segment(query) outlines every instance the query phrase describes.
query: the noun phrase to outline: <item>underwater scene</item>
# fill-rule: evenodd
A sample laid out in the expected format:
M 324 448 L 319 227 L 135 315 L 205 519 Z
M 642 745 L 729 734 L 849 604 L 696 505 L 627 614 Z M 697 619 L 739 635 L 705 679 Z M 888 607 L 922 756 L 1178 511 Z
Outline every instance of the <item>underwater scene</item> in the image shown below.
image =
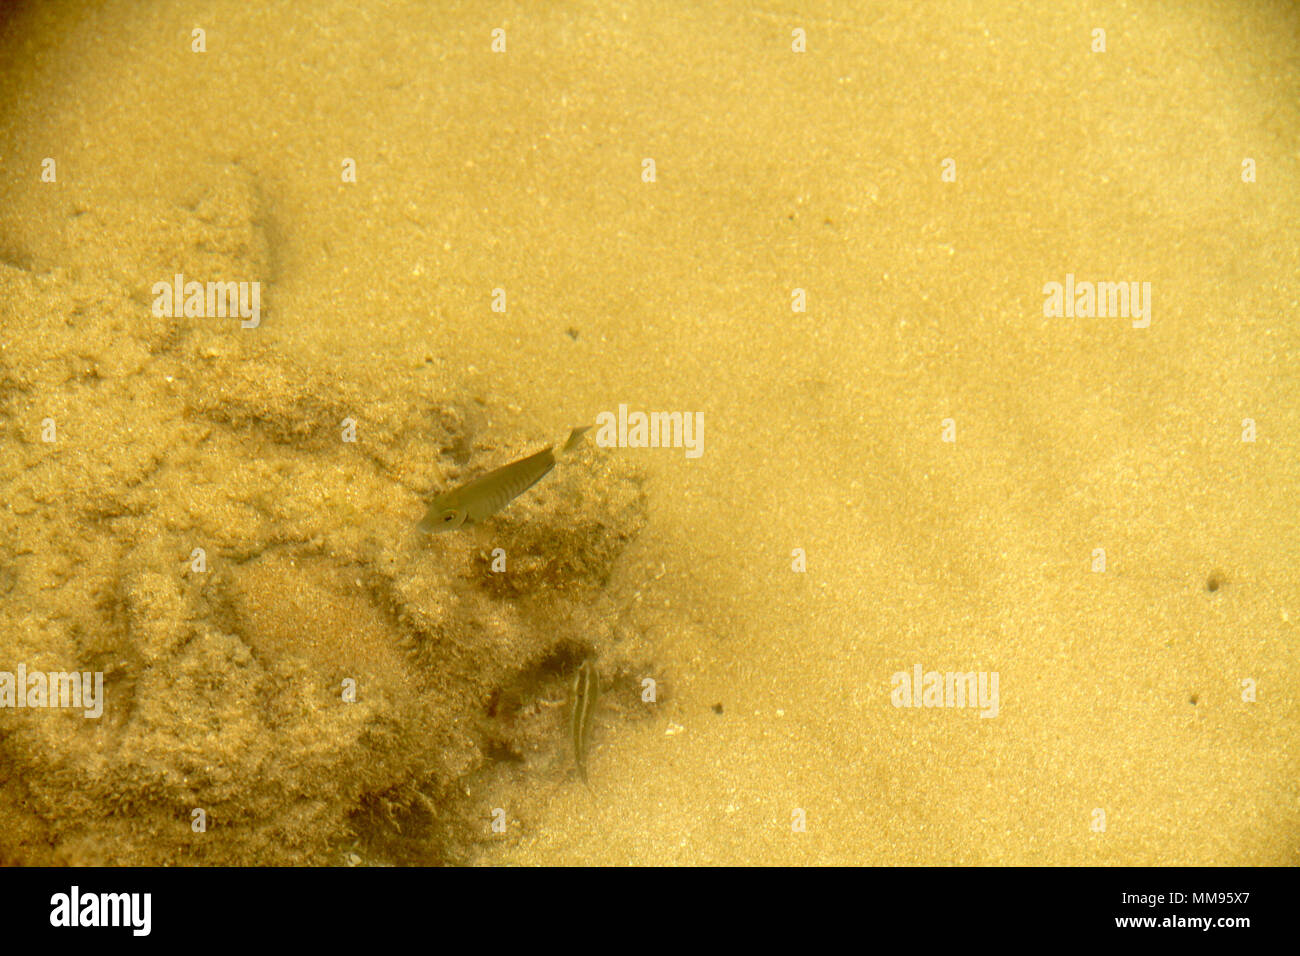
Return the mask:
M 108 0 L 0 6 L 0 864 L 22 866 L 1296 865 L 1300 844 L 1300 6 L 1284 3 L 787 2 L 209 2 Z

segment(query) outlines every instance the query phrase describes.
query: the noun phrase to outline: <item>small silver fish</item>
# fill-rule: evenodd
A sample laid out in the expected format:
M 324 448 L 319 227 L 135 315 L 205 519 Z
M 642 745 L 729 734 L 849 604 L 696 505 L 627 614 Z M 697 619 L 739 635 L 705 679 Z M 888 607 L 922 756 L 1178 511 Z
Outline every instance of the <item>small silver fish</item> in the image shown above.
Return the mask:
M 570 726 L 576 766 L 583 782 L 588 783 L 586 764 L 595 711 L 599 695 L 599 678 L 592 659 L 588 658 L 580 665 L 574 679 L 572 694 L 572 705 Z
M 481 523 L 500 510 L 543 478 L 557 464 L 552 445 L 539 452 L 494 470 L 453 490 L 438 496 L 431 502 L 424 517 L 416 526 L 425 533 L 439 533 Z M 570 451 L 590 426 L 573 430 L 562 451 Z

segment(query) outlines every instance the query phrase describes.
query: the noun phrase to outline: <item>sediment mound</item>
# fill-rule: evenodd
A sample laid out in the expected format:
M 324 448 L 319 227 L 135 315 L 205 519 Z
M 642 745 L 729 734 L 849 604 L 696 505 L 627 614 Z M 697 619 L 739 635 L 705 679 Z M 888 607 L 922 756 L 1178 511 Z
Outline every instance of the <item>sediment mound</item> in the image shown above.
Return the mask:
M 0 264 L 0 527 L 0 670 L 101 672 L 105 685 L 102 717 L 60 708 L 0 709 L 0 861 L 21 864 L 271 864 L 458 861 L 483 830 L 489 809 L 468 803 L 466 780 L 504 762 L 560 778 L 564 773 L 563 715 L 535 703 L 556 698 L 577 661 L 597 651 L 604 680 L 630 699 L 646 652 L 635 623 L 606 585 L 624 550 L 645 524 L 644 496 L 638 476 L 615 458 L 588 447 L 482 528 L 426 538 L 412 530 L 428 495 L 550 442 L 555 436 L 504 436 L 487 427 L 492 403 L 417 372 L 359 385 L 281 354 L 237 319 L 156 318 L 147 290 L 172 276 L 263 282 L 263 309 L 274 299 L 274 256 L 254 180 L 238 166 L 213 166 L 173 200 L 111 202 L 76 196 L 67 199 L 67 254 L 56 269 L 37 271 Z M 493 570 L 495 548 L 504 553 L 506 572 Z M 345 441 L 345 419 L 355 423 L 356 441 Z

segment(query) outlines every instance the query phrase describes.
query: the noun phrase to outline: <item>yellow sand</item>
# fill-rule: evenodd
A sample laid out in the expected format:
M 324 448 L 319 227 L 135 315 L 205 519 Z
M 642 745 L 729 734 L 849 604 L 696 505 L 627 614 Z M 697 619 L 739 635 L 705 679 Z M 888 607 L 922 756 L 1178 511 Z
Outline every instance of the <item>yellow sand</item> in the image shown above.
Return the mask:
M 484 828 L 503 799 L 510 826 L 484 844 L 480 863 L 781 863 L 1294 864 L 1300 857 L 1296 620 L 1300 617 L 1300 286 L 1299 17 L 1293 4 L 1222 2 L 1167 5 L 877 4 L 579 3 L 311 4 L 298 11 L 232 2 L 41 6 L 9 16 L 0 45 L 0 259 L 50 269 L 64 239 L 38 175 L 41 158 L 57 157 L 61 186 L 128 205 L 201 163 L 237 163 L 256 175 L 273 262 L 274 298 L 258 331 L 239 331 L 362 389 L 422 366 L 456 391 L 497 395 L 514 408 L 499 430 L 552 436 L 615 407 L 704 412 L 706 452 L 618 449 L 649 472 L 649 525 L 614 588 L 649 619 L 663 698 L 646 721 L 606 708 L 595 733 L 590 792 L 570 779 L 517 777 L 480 808 Z M 1151 328 L 1116 318 L 1044 318 L 1042 286 L 1066 277 L 1153 283 Z M 890 676 L 925 669 L 1000 673 L 1001 713 L 891 707 Z M 188 51 L 193 27 L 207 29 L 207 54 Z M 342 158 L 356 159 L 359 182 L 339 183 Z M 792 28 L 807 28 L 808 53 L 790 52 Z M 807 313 L 790 312 L 793 288 L 808 290 Z M 508 313 L 489 310 L 495 287 L 508 291 Z M 507 53 L 489 51 L 494 27 L 506 29 Z M 1240 181 L 1244 157 L 1258 163 L 1258 183 Z M 1089 52 L 1094 28 L 1106 30 L 1107 53 Z M 790 570 L 794 548 L 807 550 L 807 573 Z M 641 182 L 644 158 L 657 163 L 657 183 Z M 943 419 L 955 420 L 957 442 L 940 441 Z M 1094 548 L 1105 548 L 1106 572 L 1091 572 Z M 950 156 L 958 181 L 939 181 Z

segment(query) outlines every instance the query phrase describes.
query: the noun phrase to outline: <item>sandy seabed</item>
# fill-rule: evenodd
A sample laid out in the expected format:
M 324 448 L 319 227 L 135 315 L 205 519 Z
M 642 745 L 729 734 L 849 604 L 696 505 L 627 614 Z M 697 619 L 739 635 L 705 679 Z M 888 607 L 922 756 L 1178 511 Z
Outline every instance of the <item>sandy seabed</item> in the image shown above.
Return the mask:
M 1293 5 L 1196 2 L 1162 10 L 1107 4 L 1028 11 L 1021 5 L 680 4 L 472 5 L 316 3 L 308 12 L 208 3 L 9 6 L 0 30 L 0 670 L 102 672 L 105 711 L 0 708 L 0 861 L 16 864 L 408 864 L 431 863 L 1295 864 L 1300 856 L 1296 619 L 1300 612 L 1300 235 L 1300 20 Z M 412 528 L 437 492 L 543 447 L 617 406 L 703 414 L 704 450 L 584 447 L 482 528 L 424 538 Z M 174 277 L 260 283 L 261 320 L 155 314 L 153 287 Z M 1111 315 L 1044 315 L 1045 286 L 1077 280 L 1151 283 L 1149 326 Z M 898 678 L 916 670 L 997 675 L 998 708 L 897 707 Z M 569 678 L 593 654 L 603 687 L 586 787 L 575 776 L 566 720 Z

